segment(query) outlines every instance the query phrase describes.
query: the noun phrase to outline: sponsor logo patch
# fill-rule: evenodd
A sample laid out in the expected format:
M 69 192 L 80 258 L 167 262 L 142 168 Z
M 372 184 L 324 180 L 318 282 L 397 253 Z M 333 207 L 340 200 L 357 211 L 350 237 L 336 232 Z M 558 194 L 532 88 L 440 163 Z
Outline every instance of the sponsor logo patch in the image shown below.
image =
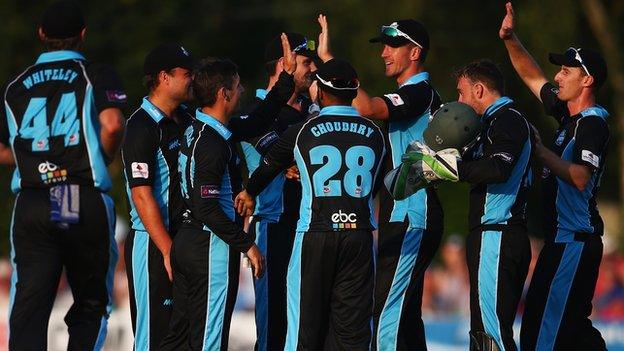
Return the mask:
M 587 150 L 582 150 L 581 156 L 582 160 L 587 162 L 597 168 L 599 167 L 600 157 L 592 153 L 591 151 Z
M 202 185 L 200 188 L 200 192 L 201 198 L 219 198 L 220 196 L 220 186 L 218 185 Z
M 67 180 L 68 173 L 66 169 L 62 169 L 55 164 L 47 161 L 44 161 L 38 165 L 38 170 L 40 174 L 42 182 L 45 184 L 48 184 L 62 182 Z
M 388 98 L 394 106 L 399 106 L 404 105 L 404 101 L 402 99 L 400 95 L 396 94 L 392 93 L 394 94 L 385 94 L 384 96 Z
M 555 142 L 555 144 L 560 147 L 565 139 L 566 134 L 566 130 L 564 128 L 559 134 Z
M 333 223 L 333 229 L 357 229 L 357 214 L 353 213 L 345 213 L 340 210 L 339 211 L 331 215 L 331 219 Z
M 511 154 L 504 152 L 498 152 L 500 153 L 493 154 L 492 157 L 497 157 L 504 161 L 505 162 L 511 164 L 513 161 L 513 157 Z
M 105 90 L 106 96 L 109 102 L 125 102 L 127 98 L 127 96 L 125 92 L 117 90 L 107 90 L 106 92 Z
M 131 165 L 131 170 L 132 178 L 141 178 L 148 179 L 149 175 L 149 171 L 147 163 L 136 162 L 132 162 Z

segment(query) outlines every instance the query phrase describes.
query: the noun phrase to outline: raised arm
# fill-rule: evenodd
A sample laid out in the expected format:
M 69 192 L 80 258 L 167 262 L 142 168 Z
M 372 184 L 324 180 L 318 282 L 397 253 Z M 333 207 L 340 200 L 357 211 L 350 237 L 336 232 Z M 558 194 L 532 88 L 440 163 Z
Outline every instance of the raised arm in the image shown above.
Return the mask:
M 542 70 L 528 51 L 524 47 L 514 32 L 514 12 L 511 2 L 506 2 L 506 14 L 502 22 L 499 32 L 499 37 L 503 40 L 512 64 L 514 68 L 525 84 L 541 102 L 540 91 L 544 84 L 548 82 Z

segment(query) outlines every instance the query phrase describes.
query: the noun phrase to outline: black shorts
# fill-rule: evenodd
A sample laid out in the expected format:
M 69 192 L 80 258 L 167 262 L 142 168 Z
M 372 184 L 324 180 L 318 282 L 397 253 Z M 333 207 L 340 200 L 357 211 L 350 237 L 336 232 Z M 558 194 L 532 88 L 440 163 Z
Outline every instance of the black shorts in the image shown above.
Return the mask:
M 118 256 L 117 246 L 114 238 L 115 212 L 112 198 L 92 187 L 80 187 L 80 217 L 78 223 L 70 224 L 67 229 L 61 229 L 57 223 L 50 221 L 50 200 L 49 189 L 22 189 L 16 198 L 11 227 L 11 258 L 13 269 L 11 280 L 9 323 L 10 332 L 9 345 L 10 350 L 47 350 L 48 321 L 57 291 L 61 272 L 65 268 L 68 282 L 74 298 L 74 302 L 65 318 L 69 333 L 69 350 L 99 349 L 103 346 L 106 335 L 107 320 L 112 308 L 112 288 L 114 271 Z

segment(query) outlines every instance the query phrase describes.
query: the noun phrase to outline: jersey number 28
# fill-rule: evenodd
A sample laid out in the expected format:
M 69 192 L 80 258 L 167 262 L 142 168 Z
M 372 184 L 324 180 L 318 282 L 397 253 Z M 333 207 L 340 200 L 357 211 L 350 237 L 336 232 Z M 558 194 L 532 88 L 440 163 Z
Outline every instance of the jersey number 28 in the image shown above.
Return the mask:
M 342 196 L 342 191 L 343 187 L 348 195 L 359 198 L 367 196 L 372 190 L 373 168 L 375 164 L 375 153 L 370 147 L 359 145 L 351 147 L 345 152 L 344 159 L 344 165 L 346 165 L 347 169 L 342 180 L 332 179 L 341 170 L 343 163 L 343 157 L 340 150 L 337 147 L 329 145 L 321 145 L 313 148 L 309 151 L 311 164 L 316 165 L 322 165 L 312 176 L 315 197 Z

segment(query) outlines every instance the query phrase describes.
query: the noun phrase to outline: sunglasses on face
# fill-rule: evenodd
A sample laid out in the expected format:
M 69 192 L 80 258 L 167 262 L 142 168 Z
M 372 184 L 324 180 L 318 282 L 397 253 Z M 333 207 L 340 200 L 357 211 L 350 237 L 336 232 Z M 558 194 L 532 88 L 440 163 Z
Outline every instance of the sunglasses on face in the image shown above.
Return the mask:
M 579 52 L 579 49 L 573 48 L 575 47 L 571 47 L 566 51 L 565 55 L 568 57 L 572 58 L 578 62 L 586 73 L 588 74 L 586 75 L 591 75 L 588 70 Z
M 417 42 L 410 37 L 410 36 L 398 29 L 397 25 L 393 24 L 389 26 L 382 26 L 381 29 L 381 33 L 384 35 L 395 38 L 396 37 L 402 37 L 408 40 L 416 45 L 420 48 L 424 48 Z

